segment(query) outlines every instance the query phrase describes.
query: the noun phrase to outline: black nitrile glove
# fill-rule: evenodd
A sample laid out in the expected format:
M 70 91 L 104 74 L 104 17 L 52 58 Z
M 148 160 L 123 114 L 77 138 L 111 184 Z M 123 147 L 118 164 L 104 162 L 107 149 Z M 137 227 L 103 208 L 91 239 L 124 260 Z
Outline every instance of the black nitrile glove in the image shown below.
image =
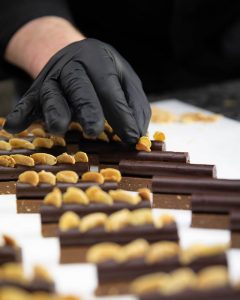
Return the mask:
M 148 101 L 142 87 L 141 81 L 127 61 L 112 47 L 100 41 L 93 39 L 86 39 L 71 44 L 61 50 L 53 56 L 35 80 L 32 85 L 11 113 L 7 117 L 4 129 L 12 133 L 16 133 L 25 129 L 34 121 L 41 118 L 45 121 L 46 127 L 48 131 L 54 134 L 61 134 L 65 133 L 71 120 L 74 119 L 81 124 L 85 133 L 90 136 L 95 137 L 104 130 L 104 119 L 106 119 L 112 127 L 115 133 L 126 143 L 136 143 L 139 137 L 146 134 L 151 114 Z

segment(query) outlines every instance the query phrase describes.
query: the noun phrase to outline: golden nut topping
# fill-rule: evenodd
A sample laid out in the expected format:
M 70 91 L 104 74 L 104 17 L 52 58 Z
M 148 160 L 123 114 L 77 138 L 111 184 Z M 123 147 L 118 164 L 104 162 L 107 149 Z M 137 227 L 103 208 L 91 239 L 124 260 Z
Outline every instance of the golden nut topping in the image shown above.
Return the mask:
M 46 137 L 47 134 L 46 133 L 44 129 L 40 127 L 36 128 L 35 128 L 30 131 L 30 133 L 37 137 L 42 137 L 42 138 Z
M 29 156 L 24 155 L 20 154 L 15 154 L 11 155 L 11 156 L 14 160 L 17 165 L 32 166 L 36 165 L 35 164 L 34 160 Z
M 0 165 L 6 167 L 12 167 L 12 169 L 15 165 L 16 164 L 14 159 L 10 156 L 6 155 L 1 155 L 0 158 Z
M 76 162 L 87 162 L 89 161 L 88 156 L 85 152 L 77 151 L 79 152 L 75 153 L 74 157 Z
M 180 252 L 180 248 L 178 244 L 173 242 L 158 242 L 156 243 L 151 245 L 147 254 L 146 255 L 145 259 L 146 263 L 153 264 L 159 261 L 169 258 L 169 257 L 178 256 Z
M 168 282 L 170 280 L 170 276 L 168 274 L 162 273 L 156 273 L 152 274 L 139 277 L 133 281 L 130 288 L 133 294 L 141 295 L 143 294 L 147 294 L 153 292 L 157 292 L 161 291 L 161 289 L 165 287 L 165 286 Z
M 35 163 L 36 164 L 51 165 L 55 165 L 57 162 L 57 160 L 55 156 L 45 153 L 35 153 L 30 156 L 34 159 Z
M 8 151 L 12 149 L 12 148 L 9 142 L 5 142 L 7 141 L 0 140 L 0 149 L 3 150 L 8 150 Z
M 104 178 L 103 175 L 97 172 L 88 171 L 90 172 L 85 172 L 82 176 L 82 180 L 84 181 L 95 182 L 101 184 L 105 183 L 104 182 Z
M 51 185 L 55 185 L 56 183 L 56 177 L 53 173 L 44 171 L 43 169 L 42 171 L 41 171 L 38 173 L 39 177 L 39 182 L 42 183 L 46 183 Z
M 1 274 L 5 280 L 8 280 L 20 282 L 25 281 L 26 279 L 24 275 L 24 273 L 22 265 L 18 263 L 7 263 L 2 266 Z
M 64 147 L 66 146 L 66 142 L 64 138 L 60 136 L 52 136 L 49 138 L 53 141 L 53 145 L 55 146 L 59 146 Z
M 165 227 L 163 226 L 169 225 L 175 223 L 175 219 L 174 216 L 168 214 L 164 214 L 159 217 L 160 218 L 154 219 L 154 223 L 155 227 L 160 228 Z
M 114 260 L 116 259 L 116 255 L 122 248 L 121 246 L 115 243 L 102 243 L 92 246 L 88 251 L 86 257 L 87 262 L 98 264 L 109 260 Z
M 74 187 L 69 187 L 65 193 L 63 195 L 63 202 L 66 203 L 75 203 L 79 204 L 88 205 L 89 204 L 89 200 L 86 194 L 81 189 Z
M 10 144 L 13 149 L 28 149 L 32 150 L 36 148 L 35 147 L 34 144 L 26 140 L 19 138 L 11 138 L 9 141 Z
M 200 258 L 201 257 L 217 255 L 225 252 L 229 246 L 227 245 L 209 245 L 195 244 L 184 250 L 182 250 L 181 254 L 180 259 L 183 264 L 188 264 L 196 259 Z
M 26 128 L 26 130 L 20 132 L 15 135 L 18 137 L 27 137 L 29 133 L 29 132 Z
M 142 200 L 151 201 L 152 199 L 152 195 L 150 189 L 146 188 L 141 188 L 137 190 L 138 194 L 141 198 Z
M 111 127 L 107 121 L 108 120 L 105 120 L 104 127 L 104 131 L 109 132 L 107 133 L 112 133 L 113 131 L 112 127 Z
M 151 142 L 149 138 L 150 137 L 144 136 L 140 137 L 140 138 L 137 144 L 136 145 L 136 150 L 140 151 L 151 152 Z
M 97 138 L 102 141 L 107 142 L 109 142 L 109 139 L 106 133 L 104 132 L 102 132 L 102 134 L 101 132 Z
M 113 201 L 112 197 L 107 193 L 100 188 L 101 187 L 95 186 L 91 186 L 86 190 L 86 194 L 91 202 L 102 203 L 109 205 L 112 205 Z
M 6 120 L 6 118 L 2 117 L 0 117 L 0 126 L 2 127 L 4 124 Z
M 52 205 L 56 207 L 61 207 L 62 203 L 62 194 L 59 188 L 55 187 L 52 192 L 48 193 L 44 198 L 43 203 L 47 205 Z
M 93 213 L 86 216 L 82 218 L 81 223 L 80 221 L 80 226 L 79 228 L 81 232 L 86 232 L 92 229 L 99 227 L 104 227 L 105 224 L 107 219 L 107 215 L 103 213 L 97 212 L 99 213 Z
M 37 137 L 33 140 L 33 144 L 37 149 L 37 147 L 41 148 L 45 148 L 49 149 L 53 147 L 54 143 L 51 139 L 47 138 Z
M 118 142 L 122 142 L 119 136 L 115 134 L 114 134 L 112 138 L 113 141 Z
M 66 153 L 63 153 L 55 158 L 57 158 L 57 163 L 71 164 L 75 164 L 75 158 L 71 155 L 70 155 L 65 152 Z
M 104 178 L 105 179 L 103 180 L 110 181 L 120 182 L 122 178 L 120 171 L 116 169 L 112 168 L 105 168 L 100 170 L 100 174 L 102 174 Z
M 153 224 L 153 219 L 152 210 L 147 208 L 140 208 L 142 209 L 137 209 L 133 211 L 132 212 L 131 220 L 131 224 L 135 226 L 139 226 L 147 224 Z
M 81 125 L 77 122 L 71 122 L 69 126 L 68 130 L 76 130 L 82 132 L 83 130 Z
M 65 213 L 60 217 L 59 224 L 59 226 L 60 230 L 65 231 L 67 231 L 71 229 L 78 229 L 80 222 L 80 218 L 76 213 L 69 211 Z
M 13 238 L 8 235 L 3 235 L 3 237 L 4 245 L 5 245 L 16 248 L 17 247 L 18 247 L 17 243 L 16 242 Z
M 229 284 L 229 276 L 227 268 L 224 266 L 215 266 L 213 267 L 208 267 L 199 272 L 198 277 L 197 284 L 197 288 L 200 289 L 207 289 L 211 288 L 224 287 L 224 286 Z
M 161 142 L 165 141 L 166 138 L 164 133 L 160 131 L 156 131 L 153 136 L 154 140 L 156 141 L 160 141 Z
M 73 183 L 77 183 L 79 179 L 79 177 L 77 173 L 73 171 L 63 170 L 65 171 L 60 171 L 56 174 L 56 178 L 58 182 L 64 182 Z
M 149 244 L 146 240 L 142 239 L 138 239 L 122 247 L 121 251 L 119 253 L 119 260 L 124 261 L 131 260 L 129 259 L 134 259 L 142 257 L 144 257 L 149 249 Z
M 109 216 L 106 223 L 105 228 L 108 231 L 117 231 L 131 224 L 131 213 L 128 209 L 125 209 L 115 212 Z
M 49 282 L 52 282 L 53 280 L 49 273 L 43 266 L 37 265 L 35 267 L 34 265 L 33 274 L 33 278 L 37 280 L 41 280 Z
M 39 182 L 39 176 L 37 172 L 33 171 L 26 171 L 22 173 L 21 173 L 18 178 L 19 182 L 26 183 L 27 183 L 33 186 L 37 186 Z
M 111 190 L 109 191 L 109 195 L 111 196 L 114 201 L 119 202 L 124 202 L 133 205 L 137 205 L 140 201 L 141 203 L 141 199 L 139 195 L 135 193 L 128 191 L 120 189 L 116 189 L 118 190 Z
M 3 129 L 1 129 L 0 132 L 0 136 L 3 137 L 8 138 L 6 139 L 10 139 L 14 136 L 10 133 L 9 133 Z

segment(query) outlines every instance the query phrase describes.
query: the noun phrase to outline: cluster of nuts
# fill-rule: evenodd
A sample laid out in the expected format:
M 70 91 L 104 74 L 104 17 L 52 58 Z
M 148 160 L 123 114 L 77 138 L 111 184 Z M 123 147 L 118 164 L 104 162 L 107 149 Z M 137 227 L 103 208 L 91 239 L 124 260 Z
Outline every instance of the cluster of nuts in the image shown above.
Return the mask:
M 78 152 L 73 155 L 73 156 L 66 153 L 64 153 L 56 157 L 50 154 L 44 153 L 34 153 L 29 156 L 20 154 L 6 155 L 1 155 L 0 158 L 0 165 L 6 167 L 15 167 L 15 165 L 22 165 L 31 167 L 38 164 L 50 165 L 61 164 L 61 163 L 68 164 L 74 164 L 80 162 L 88 162 L 88 157 L 86 153 L 82 152 Z
M 99 186 L 94 185 L 87 188 L 85 192 L 79 188 L 73 187 L 68 187 L 65 193 L 62 194 L 60 190 L 57 187 L 53 189 L 53 191 L 47 194 L 44 199 L 43 203 L 46 205 L 52 205 L 60 208 L 63 203 L 79 204 L 84 205 L 89 205 L 89 203 L 101 203 L 107 205 L 113 205 L 114 202 L 123 202 L 134 205 L 138 204 L 141 201 L 149 201 L 149 198 L 141 198 L 141 193 L 135 193 L 119 189 L 115 190 L 110 190 L 108 193 L 102 190 Z M 43 175 L 48 175 L 49 172 L 41 171 L 39 174 L 39 179 Z M 138 216 L 138 212 L 136 212 L 135 219 L 139 222 Z M 69 171 L 62 171 L 58 173 L 63 172 L 71 172 Z M 41 180 L 41 182 L 47 182 L 42 180 Z M 150 191 L 148 189 L 149 193 L 150 195 Z M 149 218 L 153 217 L 151 215 Z M 145 217 L 146 219 L 146 212 Z
M 134 294 L 140 294 L 138 295 L 146 294 L 154 292 L 164 295 L 168 296 L 177 294 L 186 290 L 195 290 L 196 292 L 199 290 L 204 290 L 223 287 L 230 285 L 227 267 L 219 266 L 215 266 L 213 267 L 208 267 L 204 269 L 197 274 L 190 269 L 186 268 L 179 269 L 170 273 L 171 274 L 163 273 L 158 273 L 142 276 L 133 281 L 131 285 L 131 289 Z
M 108 216 L 107 214 L 103 213 L 93 213 L 86 216 L 80 219 L 80 217 L 76 213 L 72 212 L 67 212 L 62 215 L 59 222 L 59 226 L 62 231 L 65 231 L 73 229 L 78 229 L 82 232 L 85 232 L 97 227 L 103 227 L 105 231 L 110 232 L 114 232 L 118 231 L 127 226 L 143 226 L 147 224 L 152 224 L 154 227 L 154 218 L 153 220 L 151 209 L 138 209 L 131 211 L 124 209 L 119 211 L 115 212 Z

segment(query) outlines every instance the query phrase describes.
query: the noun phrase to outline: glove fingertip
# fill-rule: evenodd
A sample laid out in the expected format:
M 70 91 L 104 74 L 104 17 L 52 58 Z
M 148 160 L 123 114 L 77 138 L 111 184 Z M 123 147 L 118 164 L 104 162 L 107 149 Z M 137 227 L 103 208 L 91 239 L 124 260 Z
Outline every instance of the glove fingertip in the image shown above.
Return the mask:
M 7 116 L 3 128 L 6 131 L 10 133 L 18 133 L 24 130 L 28 127 L 28 124 L 25 122 L 27 121 L 21 122 L 17 119 L 15 117 Z

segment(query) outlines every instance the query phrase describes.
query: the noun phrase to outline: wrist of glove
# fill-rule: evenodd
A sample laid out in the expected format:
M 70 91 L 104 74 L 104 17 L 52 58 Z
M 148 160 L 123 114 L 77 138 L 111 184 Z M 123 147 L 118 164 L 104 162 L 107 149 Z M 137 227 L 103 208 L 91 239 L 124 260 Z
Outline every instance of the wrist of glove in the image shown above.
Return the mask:
M 83 128 L 84 132 L 89 136 L 96 137 L 104 130 L 104 120 L 106 119 L 112 127 L 115 133 L 126 143 L 136 143 L 140 136 L 145 135 L 147 130 L 151 114 L 151 110 L 140 80 L 130 65 L 113 47 L 95 39 L 86 39 L 81 41 L 71 44 L 61 50 L 53 56 L 35 80 L 30 88 L 19 102 L 11 113 L 7 116 L 4 129 L 13 133 L 19 132 L 25 129 L 34 121 L 38 119 L 43 119 L 49 132 L 55 134 L 61 134 L 65 133 L 71 120 L 75 120 L 79 122 Z

